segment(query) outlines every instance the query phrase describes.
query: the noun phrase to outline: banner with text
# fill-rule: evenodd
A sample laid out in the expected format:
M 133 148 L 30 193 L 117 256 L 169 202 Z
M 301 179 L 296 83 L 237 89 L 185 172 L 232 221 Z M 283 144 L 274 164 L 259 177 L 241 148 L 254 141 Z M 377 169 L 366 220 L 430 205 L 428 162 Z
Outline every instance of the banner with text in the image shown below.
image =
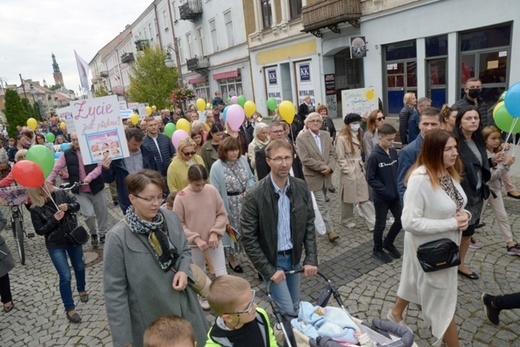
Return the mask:
M 114 159 L 120 159 L 124 157 L 128 157 L 129 153 L 119 107 L 117 96 L 108 96 L 104 97 L 78 100 L 72 103 L 72 114 L 77 133 L 83 161 L 85 165 L 100 162 L 107 157 Z
M 72 114 L 72 107 L 68 106 L 56 110 L 56 113 L 60 119 L 62 119 L 66 124 L 67 129 L 67 133 L 70 134 L 75 131 L 75 127 Z
M 341 90 L 342 108 L 342 115 L 344 116 L 350 113 L 356 113 L 362 116 L 367 116 L 372 111 L 378 109 L 378 96 L 373 88 L 358 88 L 360 89 Z
M 267 99 L 272 97 L 276 99 L 278 105 L 282 102 L 281 90 L 281 84 L 279 72 L 279 66 L 272 66 L 264 68 L 266 85 L 267 87 Z
M 311 104 L 316 105 L 314 86 L 312 82 L 311 71 L 311 62 L 312 61 L 308 60 L 295 63 L 295 71 L 297 78 L 297 84 L 298 104 L 297 106 L 303 103 L 305 96 L 310 96 L 311 100 Z

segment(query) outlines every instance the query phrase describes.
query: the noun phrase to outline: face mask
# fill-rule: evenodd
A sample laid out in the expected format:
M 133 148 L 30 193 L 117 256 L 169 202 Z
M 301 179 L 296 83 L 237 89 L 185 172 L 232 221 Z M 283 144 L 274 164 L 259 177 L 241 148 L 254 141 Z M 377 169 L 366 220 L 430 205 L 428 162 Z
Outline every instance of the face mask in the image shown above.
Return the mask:
M 478 89 L 469 89 L 469 92 L 468 93 L 471 98 L 475 99 L 479 97 L 480 95 L 480 90 Z
M 353 132 L 357 132 L 360 128 L 360 124 L 352 124 L 350 125 L 349 125 L 351 129 Z

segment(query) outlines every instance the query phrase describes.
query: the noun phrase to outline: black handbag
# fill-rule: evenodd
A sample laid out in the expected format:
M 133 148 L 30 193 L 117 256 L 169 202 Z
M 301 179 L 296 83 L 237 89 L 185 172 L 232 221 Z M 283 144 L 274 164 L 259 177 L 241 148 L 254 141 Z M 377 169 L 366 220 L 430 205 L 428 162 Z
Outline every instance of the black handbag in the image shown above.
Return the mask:
M 82 245 L 88 242 L 90 236 L 84 227 L 80 225 L 78 225 L 77 218 L 75 213 L 70 213 L 67 217 L 67 222 L 69 231 L 66 231 L 64 234 L 65 239 L 72 245 Z
M 417 257 L 421 266 L 425 272 L 432 272 L 460 265 L 460 261 L 459 246 L 451 240 L 447 238 L 442 238 L 437 240 L 431 241 L 421 245 L 417 249 Z

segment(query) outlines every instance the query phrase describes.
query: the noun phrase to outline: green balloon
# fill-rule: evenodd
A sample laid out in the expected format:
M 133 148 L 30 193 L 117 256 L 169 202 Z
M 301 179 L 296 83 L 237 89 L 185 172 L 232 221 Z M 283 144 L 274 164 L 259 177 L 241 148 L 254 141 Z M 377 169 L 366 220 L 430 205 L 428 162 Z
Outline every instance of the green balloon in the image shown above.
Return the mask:
M 171 138 L 176 129 L 176 125 L 173 123 L 168 123 L 164 128 L 164 134 L 168 136 L 171 140 Z
M 54 134 L 49 132 L 49 133 L 46 134 L 45 137 L 47 141 L 47 142 L 52 143 L 53 143 L 55 139 L 55 135 Z
M 275 111 L 275 110 L 277 106 L 277 102 L 275 98 L 271 97 L 267 100 L 267 106 L 270 111 Z
M 45 178 L 47 178 L 52 171 L 55 162 L 53 153 L 50 149 L 43 145 L 34 145 L 28 150 L 26 155 L 26 159 L 35 163 L 42 169 Z
M 238 98 L 237 103 L 242 107 L 244 107 L 244 103 L 245 104 L 247 100 L 245 96 L 244 95 L 240 95 Z
M 227 100 L 227 102 L 226 102 L 229 106 L 231 103 L 231 97 L 228 97 Z
M 517 120 L 513 128 L 512 127 L 515 118 L 510 115 L 506 108 L 504 104 L 500 105 L 496 105 L 498 106 L 494 111 L 493 117 L 496 125 L 499 129 L 507 133 L 512 132 L 510 133 L 514 134 L 520 133 L 520 121 Z
M 506 97 L 507 91 L 504 91 L 499 98 L 499 101 L 504 101 L 505 97 Z

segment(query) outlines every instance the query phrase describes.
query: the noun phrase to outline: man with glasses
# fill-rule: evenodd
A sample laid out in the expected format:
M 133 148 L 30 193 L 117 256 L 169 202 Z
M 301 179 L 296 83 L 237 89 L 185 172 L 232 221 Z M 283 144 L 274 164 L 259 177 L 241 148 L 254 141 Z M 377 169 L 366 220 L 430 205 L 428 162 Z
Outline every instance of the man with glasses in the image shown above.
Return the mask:
M 255 155 L 256 171 L 258 175 L 258 180 L 262 179 L 268 175 L 271 169 L 267 162 L 266 157 L 266 146 L 261 148 L 255 149 Z M 278 121 L 274 121 L 269 124 L 269 137 L 271 141 L 276 140 L 282 140 L 287 141 L 284 129 L 284 125 Z M 303 179 L 303 174 L 297 174 L 301 172 L 297 165 L 299 163 L 295 160 L 293 160 L 290 172 L 290 175 L 296 177 Z M 296 159 L 296 152 L 293 146 L 293 159 Z
M 285 275 L 286 271 L 302 269 L 300 263 L 304 249 L 303 272 L 304 276 L 309 276 L 317 274 L 318 268 L 314 220 L 315 216 L 310 193 L 304 181 L 289 175 L 293 159 L 292 145 L 284 140 L 273 140 L 266 147 L 267 162 L 271 169 L 270 174 L 261 180 L 247 192 L 241 214 L 242 242 L 245 251 L 255 268 L 261 275 L 265 283 L 272 281 L 270 289 L 273 298 L 281 307 L 284 312 L 295 312 L 299 309 L 300 293 L 300 273 Z
M 464 90 L 465 96 L 454 104 L 452 107 L 458 111 L 459 110 L 471 106 L 476 107 L 480 115 L 481 129 L 488 125 L 493 125 L 492 116 L 489 120 L 487 115 L 488 109 L 486 103 L 481 96 L 482 88 L 482 82 L 477 78 L 474 77 L 467 79 Z
M 143 142 L 144 145 L 151 150 L 155 161 L 156 170 L 160 172 L 165 180 L 166 181 L 167 170 L 175 153 L 175 149 L 169 138 L 165 135 L 159 132 L 159 128 L 158 121 L 152 116 L 146 118 L 146 124 L 148 133 Z
M 330 218 L 328 205 L 326 201 L 326 190 L 333 187 L 331 178 L 336 162 L 336 155 L 329 132 L 320 130 L 322 123 L 322 118 L 319 113 L 314 112 L 307 115 L 306 125 L 309 130 L 297 136 L 296 144 L 298 155 L 302 163 L 305 180 L 309 189 L 314 194 L 318 208 L 324 221 L 329 240 L 332 242 L 338 239 L 339 235 L 333 229 L 333 224 Z
M 90 231 L 92 247 L 96 248 L 99 242 L 104 243 L 107 226 L 107 206 L 106 195 L 104 191 L 104 182 L 101 176 L 102 167 L 100 163 L 96 164 L 84 165 L 79 144 L 77 132 L 73 132 L 71 135 L 72 146 L 61 155 L 55 164 L 52 171 L 46 180 L 51 183 L 58 175 L 60 171 L 66 167 L 69 175 L 69 182 L 71 185 L 77 182 L 86 183 L 71 190 L 81 207 L 81 212 Z M 99 231 L 99 240 L 98 237 L 98 229 Z

